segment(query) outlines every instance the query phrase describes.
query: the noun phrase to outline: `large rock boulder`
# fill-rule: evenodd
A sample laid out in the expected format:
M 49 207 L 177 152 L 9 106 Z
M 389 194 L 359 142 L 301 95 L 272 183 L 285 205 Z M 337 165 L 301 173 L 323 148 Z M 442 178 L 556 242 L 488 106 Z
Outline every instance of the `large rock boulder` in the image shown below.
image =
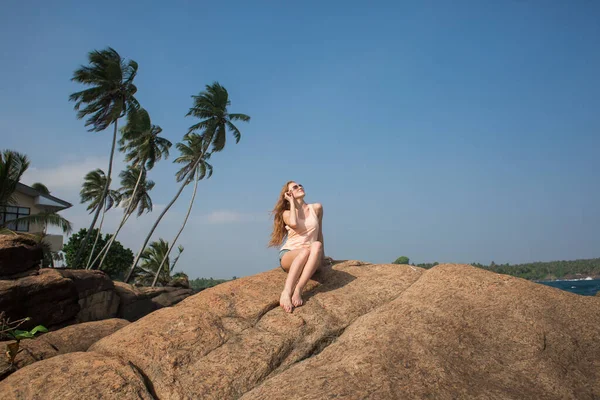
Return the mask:
M 122 319 L 106 319 L 108 320 L 90 322 L 73 325 L 54 331 L 44 334 L 34 339 L 21 340 L 20 345 L 21 351 L 15 359 L 15 367 L 19 369 L 36 362 L 62 354 L 77 352 L 87 351 L 92 344 L 126 326 L 129 322 Z M 13 371 L 5 357 L 0 357 L 0 378 L 4 377 L 1 371 L 5 371 L 4 375 Z M 15 341 L 7 341 L 5 342 L 0 342 L 0 350 L 4 351 L 6 345 Z
M 413 285 L 394 300 L 364 317 L 347 329 L 338 341 L 316 356 L 292 367 L 244 395 L 241 399 L 292 398 L 301 392 L 304 399 L 320 399 L 327 392 L 327 398 L 420 399 L 427 398 L 446 399 L 467 398 L 490 399 L 596 399 L 600 393 L 600 301 L 504 275 L 499 275 L 465 265 L 442 265 L 427 272 Z
M 60 272 L 62 276 L 73 281 L 78 295 L 78 302 L 80 309 L 76 317 L 77 322 L 84 322 L 101 320 L 116 317 L 119 305 L 120 299 L 116 293 L 114 284 L 107 274 L 101 271 L 93 270 L 83 270 L 61 269 Z
M 357 262 L 344 262 L 322 271 L 310 282 L 305 297 L 306 304 L 288 315 L 277 305 L 286 275 L 279 269 L 225 283 L 190 297 L 175 306 L 159 310 L 93 344 L 87 353 L 75 353 L 39 362 L 22 369 L 0 383 L 0 391 L 6 399 L 25 398 L 35 388 L 42 391 L 42 378 L 48 380 L 43 390 L 47 398 L 77 397 L 81 389 L 89 398 L 144 398 L 143 389 L 157 398 L 180 399 L 256 399 L 299 398 L 308 399 L 345 398 L 349 399 L 496 398 L 592 399 L 600 396 L 600 298 L 576 295 L 543 285 L 462 265 L 441 265 L 429 270 L 397 265 L 369 265 Z M 129 385 L 122 383 L 126 365 L 131 365 Z M 89 365 L 100 365 L 105 376 L 100 385 L 97 371 Z M 68 379 L 78 387 L 61 387 Z
M 42 249 L 36 241 L 21 235 L 0 235 L 0 279 L 3 279 L 25 275 L 32 269 L 38 269 L 43 256 Z
M 14 280 L 0 280 L 0 310 L 4 311 L 11 320 L 15 320 L 31 316 L 31 321 L 23 325 L 24 328 L 30 328 L 40 324 L 49 327 L 75 322 L 75 318 L 81 309 L 78 303 L 79 298 L 76 287 L 72 280 L 64 277 L 58 270 L 50 269 L 41 269 L 38 274 Z
M 102 399 L 113 400 L 130 399 L 151 400 L 155 399 L 145 382 L 143 375 L 129 362 L 91 352 L 78 352 L 55 357 L 35 363 L 15 373 L 0 383 L 0 394 L 2 399 Z M 85 381 L 82 385 L 82 377 Z
M 115 290 L 120 299 L 118 311 L 117 315 L 132 322 L 154 311 L 164 307 L 169 307 L 194 294 L 192 289 L 177 287 L 137 287 L 121 282 L 114 282 Z
M 116 317 L 119 303 L 119 299 L 114 290 L 114 285 L 112 281 L 104 272 L 98 271 L 57 269 L 41 269 L 34 274 L 23 278 L 7 280 L 0 280 L 0 308 L 12 320 L 28 317 L 33 319 L 22 327 L 27 328 L 40 324 L 49 328 L 54 327 L 60 327 L 75 323 Z
M 190 285 L 189 280 L 187 276 L 180 276 L 176 278 L 175 278 L 168 282 L 167 286 L 185 288 L 190 288 Z

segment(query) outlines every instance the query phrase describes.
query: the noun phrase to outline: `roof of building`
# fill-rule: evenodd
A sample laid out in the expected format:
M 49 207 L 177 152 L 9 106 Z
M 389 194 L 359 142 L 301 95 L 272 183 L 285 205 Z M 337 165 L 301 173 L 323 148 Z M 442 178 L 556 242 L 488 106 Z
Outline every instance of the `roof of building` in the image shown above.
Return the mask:
M 19 182 L 17 185 L 16 190 L 26 195 L 33 197 L 42 197 L 49 200 L 59 204 L 61 209 L 66 209 L 72 207 L 72 204 L 68 202 L 51 195 L 40 192 L 31 187 L 26 185 Z

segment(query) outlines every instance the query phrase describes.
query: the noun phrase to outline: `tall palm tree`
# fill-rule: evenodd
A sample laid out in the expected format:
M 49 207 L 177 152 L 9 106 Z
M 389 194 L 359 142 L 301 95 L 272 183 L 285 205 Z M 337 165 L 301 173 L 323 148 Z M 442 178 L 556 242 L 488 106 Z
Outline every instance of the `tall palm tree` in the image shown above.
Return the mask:
M 227 90 L 216 81 L 212 85 L 206 85 L 205 90 L 197 96 L 193 96 L 194 102 L 186 116 L 194 116 L 202 120 L 190 127 L 186 136 L 194 134 L 198 131 L 202 132 L 203 144 L 204 146 L 212 146 L 212 152 L 217 152 L 224 149 L 227 129 L 231 132 L 238 143 L 242 134 L 232 121 L 240 121 L 249 122 L 250 116 L 243 114 L 230 114 L 227 107 L 231 104 Z M 189 164 L 178 172 L 178 181 L 183 181 L 182 185 L 172 201 L 167 206 L 160 215 L 145 240 L 133 263 L 125 282 L 129 280 L 146 245 L 161 219 L 179 196 L 187 184 L 192 181 L 196 168 L 208 152 L 208 147 L 206 147 L 192 164 Z
M 168 268 L 168 257 L 172 248 L 176 243 L 180 235 L 185 227 L 192 209 L 196 195 L 199 180 L 206 178 L 210 178 L 212 174 L 212 166 L 206 162 L 210 157 L 210 153 L 203 156 L 201 162 L 197 164 L 193 172 L 188 169 L 189 165 L 194 162 L 198 154 L 203 154 L 208 146 L 208 142 L 201 135 L 193 134 L 188 134 L 185 138 L 188 143 L 178 143 L 177 147 L 180 151 L 182 155 L 174 161 L 184 164 L 183 168 L 178 172 L 177 177 L 178 181 L 186 176 L 193 174 L 194 178 L 194 186 L 192 195 L 185 218 L 181 227 L 171 243 L 171 247 L 169 248 L 156 273 L 152 286 L 155 286 L 159 276 L 159 272 L 166 263 Z
M 216 81 L 211 85 L 206 85 L 205 90 L 196 96 L 192 96 L 194 100 L 194 104 L 186 115 L 196 117 L 202 119 L 199 123 L 192 125 L 189 129 L 188 133 L 201 131 L 207 140 L 212 146 L 211 152 L 218 152 L 224 149 L 226 141 L 226 130 L 231 131 L 237 144 L 241 138 L 241 133 L 237 127 L 232 122 L 237 121 L 250 122 L 250 116 L 238 113 L 229 113 L 227 107 L 231 104 L 227 90 Z
M 120 151 L 126 153 L 125 161 L 131 162 L 132 167 L 138 169 L 139 173 L 133 186 L 127 186 L 131 184 L 129 177 L 126 181 L 122 180 L 122 190 L 128 190 L 123 200 L 127 205 L 123 217 L 110 241 L 105 246 L 100 253 L 104 253 L 103 260 L 117 237 L 121 229 L 139 205 L 139 200 L 144 198 L 144 196 L 137 196 L 137 191 L 142 181 L 146 176 L 146 172 L 154 167 L 155 163 L 162 158 L 167 159 L 169 155 L 169 148 L 173 145 L 170 141 L 158 135 L 163 131 L 160 127 L 151 123 L 148 112 L 141 107 L 139 110 L 132 110 L 128 115 L 128 121 L 125 127 L 121 131 L 122 136 L 119 141 Z M 142 214 L 144 210 L 138 210 L 138 217 Z M 103 263 L 102 260 L 97 268 L 101 268 Z M 152 182 L 152 187 L 146 189 L 146 194 L 154 185 Z M 151 212 L 151 201 L 150 208 L 145 208 Z
M 141 257 L 146 246 L 155 230 L 165 214 L 175 202 L 181 194 L 184 189 L 194 178 L 194 174 L 198 171 L 199 179 L 203 179 L 205 176 L 210 177 L 213 170 L 211 165 L 206 160 L 211 156 L 206 153 L 208 144 L 201 135 L 191 133 L 184 136 L 184 140 L 188 143 L 179 143 L 175 146 L 179 149 L 182 155 L 173 162 L 185 164 L 176 174 L 177 181 L 183 183 L 174 197 L 161 213 L 151 229 L 136 257 L 125 280 L 126 283 L 131 277 L 138 262 Z
M 138 64 L 132 60 L 126 61 L 111 47 L 100 51 L 94 50 L 88 54 L 89 65 L 81 67 L 75 71 L 72 80 L 89 87 L 87 89 L 71 94 L 68 100 L 76 102 L 74 108 L 77 112 L 77 118 L 81 119 L 87 117 L 85 125 L 89 127 L 89 131 L 97 132 L 102 131 L 113 123 L 114 127 L 106 184 L 100 203 L 103 202 L 108 193 L 112 171 L 112 167 L 117 136 L 118 120 L 125 115 L 132 109 L 140 107 L 134 96 L 137 90 L 133 82 L 138 70 Z M 95 225 L 101 210 L 98 208 L 93 218 L 84 240 L 76 255 L 73 267 L 77 268 L 83 250 Z
M 101 252 L 102 258 L 96 269 L 101 269 L 105 259 L 109 253 L 110 248 L 119 232 L 129 217 L 137 210 L 138 217 L 144 213 L 152 211 L 153 204 L 149 193 L 156 184 L 152 181 L 146 179 L 146 172 L 143 164 L 141 168 L 130 166 L 124 171 L 120 173 L 122 187 L 119 190 L 121 197 L 121 202 L 124 203 L 125 212 L 124 217 L 117 230 L 107 243 Z M 92 265 L 94 265 L 96 260 L 93 261 Z
M 91 260 L 93 256 L 95 248 L 101 234 L 101 230 L 103 225 L 105 214 L 112 207 L 119 204 L 120 200 L 120 192 L 113 190 L 109 190 L 108 195 L 104 197 L 104 189 L 109 185 L 107 177 L 101 169 L 97 169 L 86 173 L 80 194 L 81 203 L 89 202 L 87 209 L 90 213 L 102 211 L 102 215 L 98 231 L 85 268 L 89 270 Z M 72 268 L 76 268 L 74 265 Z
M 14 195 L 18 184 L 21 178 L 30 165 L 30 161 L 26 155 L 10 150 L 3 150 L 0 154 L 0 206 L 5 206 L 18 204 Z M 0 230 L 7 229 L 8 226 L 14 225 L 15 227 L 21 222 L 27 222 L 31 224 L 37 224 L 46 226 L 50 225 L 58 227 L 65 233 L 70 233 L 72 229 L 70 222 L 56 213 L 47 212 L 17 218 L 13 220 L 0 222 Z

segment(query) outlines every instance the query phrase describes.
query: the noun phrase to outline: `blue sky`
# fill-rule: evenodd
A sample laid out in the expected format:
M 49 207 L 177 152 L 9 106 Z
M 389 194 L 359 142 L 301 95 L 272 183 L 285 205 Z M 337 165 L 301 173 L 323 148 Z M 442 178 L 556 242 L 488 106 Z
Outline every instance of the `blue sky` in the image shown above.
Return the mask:
M 521 262 L 598 257 L 600 216 L 599 153 L 600 103 L 600 4 L 592 1 L 505 1 L 335 2 L 209 2 L 173 1 L 162 6 L 148 2 L 4 2 L 0 23 L 2 58 L 0 65 L 0 147 L 28 153 L 33 163 L 24 183 L 42 180 L 55 195 L 78 205 L 63 213 L 80 229 L 91 221 L 77 197 L 82 178 L 90 169 L 107 167 L 111 131 L 90 134 L 76 117 L 67 95 L 81 88 L 69 80 L 89 51 L 110 46 L 139 63 L 137 98 L 171 141 L 177 142 L 195 121 L 185 116 L 194 95 L 216 80 L 228 89 L 232 103 L 230 111 L 251 114 L 252 122 L 240 126 L 243 135 L 239 145 L 229 140 L 225 150 L 213 157 L 214 176 L 201 184 L 192 216 L 180 242 L 186 248 L 178 266 L 192 277 L 244 276 L 277 266 L 277 250 L 266 248 L 271 226 L 269 215 L 282 184 L 290 178 L 305 184 L 308 202 L 321 202 L 325 208 L 324 231 L 326 253 L 336 259 L 358 259 L 382 264 L 404 254 L 416 262 Z M 175 194 L 175 148 L 170 159 L 159 163 L 149 176 L 157 183 L 153 195 L 156 211 L 128 224 L 118 239 L 136 252 L 159 211 Z M 171 240 L 183 218 L 191 192 L 187 190 L 154 236 Z M 107 231 L 116 226 L 120 210 L 107 213 Z M 119 171 L 124 165 L 120 156 L 115 167 Z

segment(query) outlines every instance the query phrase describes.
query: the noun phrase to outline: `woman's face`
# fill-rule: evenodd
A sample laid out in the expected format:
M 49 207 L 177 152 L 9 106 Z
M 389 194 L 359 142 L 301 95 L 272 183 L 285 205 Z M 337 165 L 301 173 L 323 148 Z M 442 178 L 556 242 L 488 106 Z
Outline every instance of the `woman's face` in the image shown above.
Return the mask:
M 300 198 L 304 197 L 305 194 L 304 189 L 302 185 L 295 182 L 291 182 L 288 186 L 288 192 L 293 195 L 294 198 Z

